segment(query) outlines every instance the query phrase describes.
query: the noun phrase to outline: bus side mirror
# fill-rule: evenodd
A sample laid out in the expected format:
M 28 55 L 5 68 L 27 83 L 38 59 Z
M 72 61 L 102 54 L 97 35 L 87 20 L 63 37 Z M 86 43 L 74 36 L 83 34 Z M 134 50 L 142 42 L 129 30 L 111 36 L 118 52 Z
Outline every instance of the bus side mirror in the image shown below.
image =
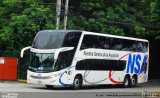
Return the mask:
M 65 51 L 73 50 L 75 48 L 73 47 L 62 47 L 64 48 L 57 49 L 55 52 L 54 56 L 54 60 L 57 60 L 59 53 Z
M 21 50 L 21 52 L 20 57 L 23 58 L 24 52 L 25 51 L 31 48 L 31 46 L 29 46 L 24 48 Z

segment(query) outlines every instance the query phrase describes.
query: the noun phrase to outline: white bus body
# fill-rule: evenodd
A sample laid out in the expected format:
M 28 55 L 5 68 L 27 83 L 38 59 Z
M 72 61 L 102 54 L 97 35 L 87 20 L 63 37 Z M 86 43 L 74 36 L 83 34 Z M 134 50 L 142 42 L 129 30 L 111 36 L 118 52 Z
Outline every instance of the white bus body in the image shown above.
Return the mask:
M 30 49 L 31 55 L 31 62 L 27 74 L 27 82 L 37 84 L 43 84 L 47 86 L 47 87 L 56 86 L 70 87 L 71 86 L 76 89 L 78 89 L 82 86 L 87 85 L 91 85 L 114 84 L 121 84 L 126 87 L 133 86 L 137 83 L 147 82 L 148 78 L 148 72 L 149 64 L 148 66 L 149 56 L 149 43 L 147 40 L 134 38 L 111 35 L 84 31 L 77 31 L 49 30 L 45 30 L 40 33 L 47 32 L 56 32 L 60 33 L 65 32 L 70 35 L 64 35 L 64 39 L 68 38 L 69 40 L 73 38 L 75 40 L 73 37 L 77 36 L 76 33 L 79 32 L 79 34 L 77 38 L 77 42 L 68 41 L 68 43 L 78 43 L 73 45 L 67 44 L 63 46 L 65 47 L 47 48 L 41 48 L 34 46 L 34 42 Z M 50 67 L 44 67 L 48 64 L 41 64 L 48 58 L 50 61 Z M 39 43 L 45 43 L 45 39 L 38 39 Z M 67 43 L 66 40 L 62 42 Z M 58 43 L 61 41 L 55 41 Z M 54 46 L 55 44 L 50 45 Z

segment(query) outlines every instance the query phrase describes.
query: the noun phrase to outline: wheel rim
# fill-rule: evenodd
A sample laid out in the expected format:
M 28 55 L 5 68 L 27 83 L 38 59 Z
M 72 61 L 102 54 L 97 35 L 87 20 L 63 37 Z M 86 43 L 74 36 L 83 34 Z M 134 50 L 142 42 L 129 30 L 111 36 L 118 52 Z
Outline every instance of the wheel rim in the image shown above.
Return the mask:
M 136 83 L 136 81 L 134 77 L 132 79 L 132 85 L 135 85 Z
M 79 87 L 79 79 L 75 79 L 74 83 L 75 87 Z
M 127 87 L 129 83 L 128 79 L 126 77 L 124 85 Z

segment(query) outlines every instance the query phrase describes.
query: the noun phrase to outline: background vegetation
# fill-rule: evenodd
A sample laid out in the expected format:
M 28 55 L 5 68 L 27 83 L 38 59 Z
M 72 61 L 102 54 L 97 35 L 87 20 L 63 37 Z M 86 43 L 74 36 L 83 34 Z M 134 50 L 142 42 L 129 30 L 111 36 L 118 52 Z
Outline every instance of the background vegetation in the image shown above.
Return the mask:
M 160 51 L 160 0 L 69 0 L 69 7 L 68 22 L 67 29 L 76 29 L 97 32 L 106 33 L 123 36 L 128 36 L 148 39 L 150 42 L 150 61 L 152 65 L 151 69 L 155 69 L 158 68 L 160 55 L 159 49 Z M 48 29 L 55 29 L 56 11 L 56 0 L 0 0 L 0 51 L 18 51 L 27 46 L 31 45 L 33 39 L 35 35 L 39 30 Z M 61 25 L 61 29 L 63 29 L 63 25 Z M 63 11 L 62 16 L 63 18 Z
M 68 24 L 67 29 L 74 29 L 85 30 L 89 31 L 106 33 L 118 35 L 135 37 L 146 38 L 150 40 L 160 40 L 160 0 L 70 0 L 69 7 L 69 13 Z M 0 3 L 0 50 L 19 50 L 23 47 L 30 45 L 35 35 L 39 30 L 48 29 L 55 29 L 55 18 L 56 0 L 1 0 Z M 62 25 L 60 29 L 63 29 Z

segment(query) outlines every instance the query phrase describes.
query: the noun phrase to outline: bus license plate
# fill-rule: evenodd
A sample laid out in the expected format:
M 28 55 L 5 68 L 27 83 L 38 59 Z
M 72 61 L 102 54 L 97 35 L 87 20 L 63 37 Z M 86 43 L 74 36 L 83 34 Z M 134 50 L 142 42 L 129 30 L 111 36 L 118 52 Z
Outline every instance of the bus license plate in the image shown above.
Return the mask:
M 38 80 L 40 81 L 37 81 L 38 84 L 42 84 L 42 81 Z

